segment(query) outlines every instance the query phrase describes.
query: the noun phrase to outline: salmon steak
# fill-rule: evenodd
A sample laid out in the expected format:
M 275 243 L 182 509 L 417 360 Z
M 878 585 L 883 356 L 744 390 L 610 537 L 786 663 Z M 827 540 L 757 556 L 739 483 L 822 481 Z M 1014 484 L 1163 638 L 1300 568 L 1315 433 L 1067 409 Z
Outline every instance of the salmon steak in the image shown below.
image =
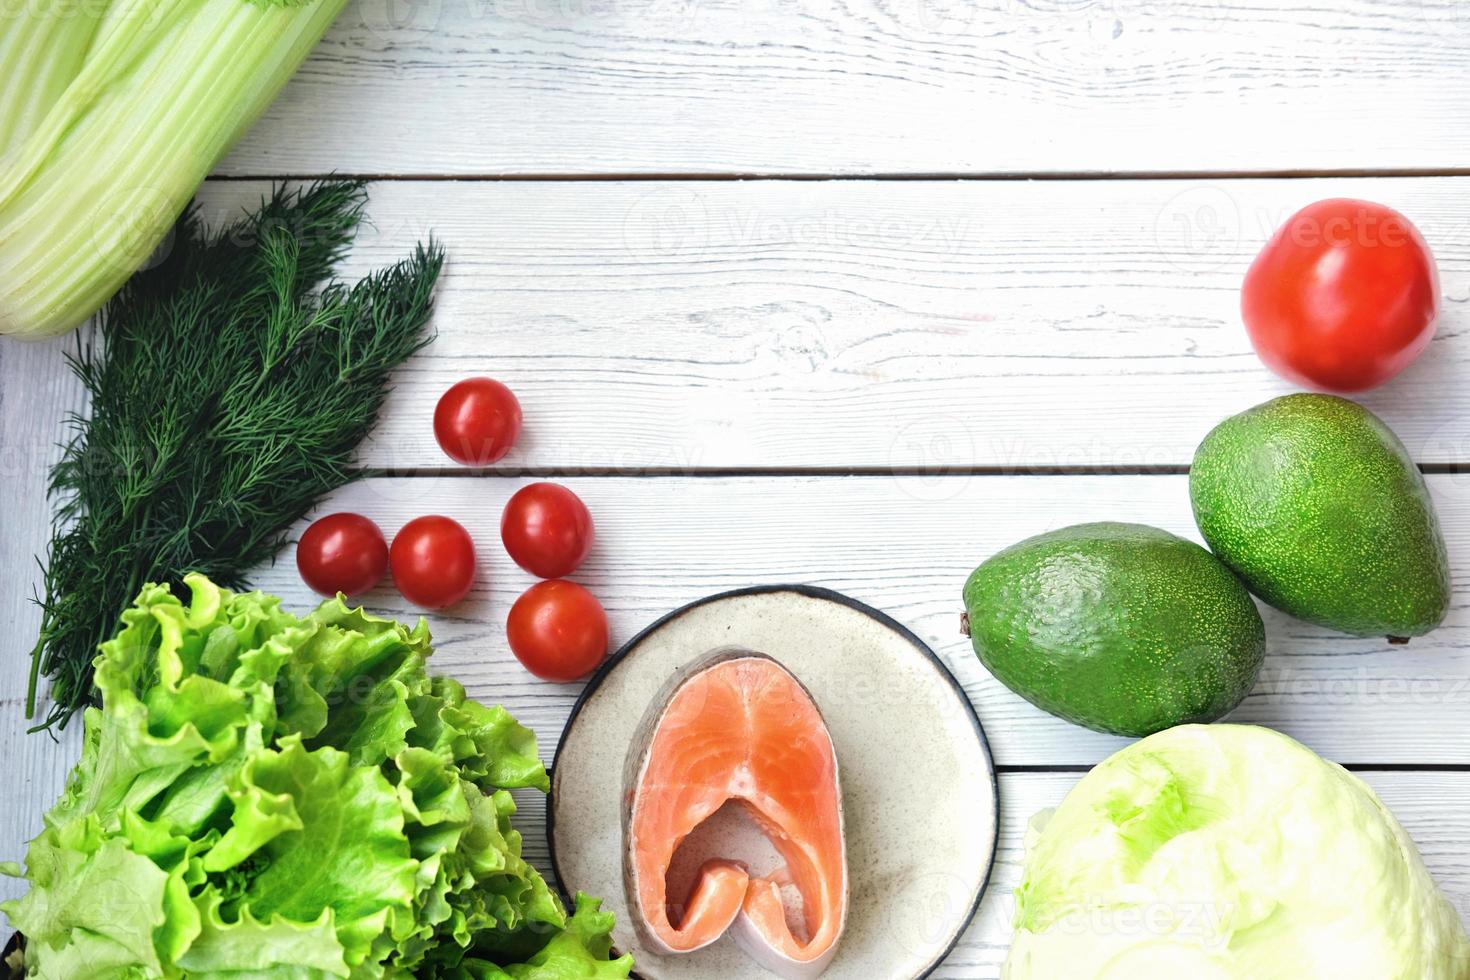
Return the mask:
M 847 915 L 848 877 L 838 763 L 830 734 L 812 695 L 785 667 L 764 654 L 734 649 L 717 651 L 681 670 L 649 709 L 629 757 L 624 812 L 624 879 L 635 926 L 651 950 L 666 954 L 690 953 L 712 944 L 728 931 L 747 955 L 778 976 L 799 980 L 817 977 L 834 957 Z M 740 861 L 713 857 L 701 866 L 687 894 L 669 895 L 669 872 L 680 843 L 731 801 L 745 809 L 785 866 L 761 878 Z

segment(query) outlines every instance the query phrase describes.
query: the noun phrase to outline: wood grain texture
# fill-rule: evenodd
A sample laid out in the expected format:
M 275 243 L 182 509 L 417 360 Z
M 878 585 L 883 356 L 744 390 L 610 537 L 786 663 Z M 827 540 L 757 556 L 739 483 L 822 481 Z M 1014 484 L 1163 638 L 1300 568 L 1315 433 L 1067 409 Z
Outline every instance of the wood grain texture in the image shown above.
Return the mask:
M 835 588 L 880 608 L 911 628 L 946 661 L 977 708 L 999 766 L 1092 765 L 1126 741 L 1086 731 L 1045 714 L 1006 690 L 981 669 L 958 630 L 961 583 L 974 564 L 1011 542 L 1049 528 L 1095 519 L 1139 520 L 1193 537 L 1183 476 L 958 477 L 938 479 L 871 477 L 717 478 L 583 478 L 567 481 L 588 503 L 598 524 L 598 545 L 579 575 L 606 603 L 617 644 L 662 614 L 709 593 L 755 584 L 803 582 Z M 1404 647 L 1336 635 L 1266 610 L 1270 654 L 1262 681 L 1231 720 L 1271 725 L 1299 738 L 1327 757 L 1347 764 L 1470 765 L 1470 736 L 1462 723 L 1470 692 L 1470 608 L 1458 600 L 1443 628 Z M 475 589 L 463 604 L 431 618 L 436 639 L 434 670 L 455 676 L 480 700 L 503 703 L 536 732 L 549 758 L 580 687 L 542 683 L 525 672 L 506 649 L 503 623 L 511 603 L 533 580 L 511 564 L 497 540 L 501 505 L 524 480 L 485 478 L 369 479 L 340 491 L 322 510 L 349 509 L 373 516 L 390 537 L 407 519 L 429 511 L 450 514 L 467 526 L 476 541 L 482 568 Z M 22 734 L 20 671 L 7 672 L 0 745 L 26 800 L 49 800 L 75 757 L 75 744 Z M 1463 580 L 1470 548 L 1470 496 L 1455 476 L 1430 477 L 1446 528 L 1455 576 Z M 285 597 L 288 607 L 304 611 L 316 602 L 300 582 L 290 551 L 255 577 L 257 586 Z M 386 585 L 366 598 L 370 608 L 409 620 L 418 613 Z M 848 697 L 868 700 L 881 712 L 885 690 L 881 678 L 854 677 Z M 4 840 L 18 841 L 36 830 L 38 814 L 13 806 Z M 16 665 L 36 626 L 22 621 L 14 635 Z M 6 590 L 11 616 L 30 614 L 21 592 Z
M 961 586 L 974 565 L 1003 547 L 1042 530 L 1101 518 L 1149 523 L 1194 538 L 1184 476 L 1030 477 L 581 478 L 566 482 L 585 499 L 598 525 L 598 545 L 576 577 L 600 596 L 609 611 L 615 646 L 661 615 L 703 595 L 753 585 L 798 582 L 832 587 L 887 612 L 918 634 L 949 665 L 977 708 L 999 766 L 1094 764 L 1126 740 L 1086 731 L 1033 708 L 984 672 L 959 629 Z M 1269 661 L 1258 687 L 1232 718 L 1282 729 L 1340 763 L 1470 764 L 1470 733 L 1462 723 L 1470 696 L 1470 607 L 1458 599 L 1446 626 L 1403 647 L 1330 633 L 1267 611 Z M 558 738 L 579 688 L 541 683 L 523 670 L 505 646 L 504 621 L 512 602 L 534 579 L 511 564 L 498 538 L 502 504 L 523 481 L 497 478 L 371 479 L 343 490 L 324 509 L 370 514 L 390 537 L 406 520 L 429 511 L 451 515 L 467 527 L 476 542 L 482 570 L 468 601 L 431 619 L 437 640 L 436 669 L 457 676 L 477 698 L 507 703 L 550 747 Z M 1449 540 L 1453 571 L 1462 581 L 1470 570 L 1470 495 L 1456 477 L 1431 477 Z M 312 603 L 289 554 L 255 581 L 299 608 Z M 883 678 L 855 676 L 845 696 L 867 700 L 882 711 Z M 406 619 L 417 612 L 385 586 L 369 597 L 369 604 Z
M 49 535 L 50 508 L 45 497 L 48 469 L 59 455 L 58 443 L 64 436 L 63 415 L 85 408 L 82 392 L 63 362 L 63 352 L 72 341 L 44 344 L 0 343 L 0 491 L 3 495 L 5 520 L 0 537 L 0 652 L 5 664 L 0 673 L 0 751 L 7 788 L 5 804 L 0 807 L 0 861 L 20 859 L 24 843 L 41 830 L 41 815 L 59 793 L 80 752 L 79 725 L 53 739 L 43 734 L 28 734 L 25 707 L 29 653 L 40 626 L 40 609 L 30 600 L 41 589 L 42 575 L 36 556 L 44 554 Z M 0 877 L 0 897 L 9 898 L 19 894 L 19 882 Z
M 976 917 L 935 975 L 936 980 L 997 980 L 1008 949 L 1014 922 L 1014 890 L 1022 878 L 1027 821 L 1039 810 L 1058 805 L 1081 775 L 1072 773 L 1004 773 L 999 778 L 1001 813 L 999 842 L 989 884 Z M 1412 836 L 1433 877 L 1464 920 L 1470 920 L 1470 864 L 1465 855 L 1464 842 L 1470 835 L 1470 773 L 1363 772 L 1362 776 Z M 546 798 L 530 791 L 514 793 L 518 807 L 515 823 L 524 835 L 524 854 L 533 865 L 550 875 L 551 864 L 545 834 Z M 16 815 L 9 809 L 0 812 L 0 827 L 7 841 L 1 859 L 22 858 L 24 849 L 14 844 Z M 960 907 L 946 901 L 944 882 L 937 882 L 935 914 L 945 916 L 962 914 Z M 17 880 L 0 878 L 0 900 L 22 893 Z
M 363 461 L 374 467 L 452 466 L 428 435 L 434 402 L 456 380 L 483 372 L 507 382 L 523 401 L 527 429 L 505 467 L 580 468 L 600 473 L 631 469 L 827 468 L 928 469 L 1184 466 L 1209 428 L 1228 415 L 1293 388 L 1266 370 L 1250 348 L 1238 314 L 1240 279 L 1258 247 L 1287 215 L 1311 200 L 1340 194 L 1382 200 L 1414 216 L 1437 252 L 1446 302 L 1436 341 L 1401 378 L 1361 399 L 1393 426 L 1421 463 L 1470 462 L 1470 223 L 1470 204 L 1458 179 L 1245 180 L 1241 181 L 588 183 L 378 183 L 371 188 L 370 216 L 348 272 L 392 262 L 433 232 L 450 254 L 435 321 L 440 337 L 406 366 Z M 260 196 L 263 184 L 209 185 L 204 213 L 217 223 Z
M 1037 710 L 988 677 L 958 630 L 960 586 L 975 563 L 1020 538 L 1066 524 L 1102 519 L 1139 520 L 1194 538 L 1184 476 L 1035 477 L 653 478 L 582 478 L 568 482 L 588 503 L 598 524 L 598 547 L 577 577 L 594 589 L 608 608 L 617 644 L 659 616 L 702 595 L 756 584 L 802 582 L 835 588 L 886 611 L 911 628 L 944 659 L 976 705 L 1000 766 L 1091 765 L 1124 744 L 1124 740 L 1083 730 Z M 1330 633 L 1266 609 L 1270 654 L 1262 679 L 1233 719 L 1278 727 L 1338 762 L 1362 764 L 1470 764 L 1470 737 L 1461 721 L 1470 698 L 1470 609 L 1458 600 L 1443 628 L 1404 647 Z M 494 478 L 371 479 L 342 490 L 322 510 L 352 510 L 373 516 L 390 536 L 409 518 L 429 511 L 450 514 L 465 524 L 477 542 L 482 571 L 468 601 L 432 619 L 437 640 L 434 669 L 460 678 L 476 698 L 506 703 L 549 747 L 555 744 L 580 687 L 544 684 L 525 673 L 506 648 L 503 622 L 511 603 L 533 580 L 510 563 L 498 540 L 499 510 L 521 480 Z M 23 782 L 45 798 L 70 760 L 70 747 L 19 734 L 23 676 L 16 670 L 3 700 L 13 722 L 0 731 L 0 745 L 15 744 Z M 1430 479 L 1450 543 L 1453 572 L 1463 580 L 1470 548 L 1470 495 L 1462 478 L 1438 474 Z M 256 584 L 304 611 L 316 602 L 300 581 L 290 551 L 256 576 Z M 386 585 L 367 598 L 371 607 L 407 619 L 418 613 Z M 882 678 L 855 677 L 849 696 L 882 705 Z M 22 621 L 13 632 L 17 665 L 36 625 Z M 13 616 L 33 615 L 22 594 L 8 591 Z M 20 555 L 9 567 L 27 567 Z
M 996 980 L 1008 950 L 1014 922 L 1014 890 L 1022 878 L 1026 828 L 1031 817 L 1040 810 L 1057 806 L 1081 777 L 1073 773 L 1003 773 L 999 778 L 1001 817 L 996 858 L 980 910 L 958 944 L 934 976 L 938 980 Z M 1466 858 L 1464 842 L 1470 835 L 1470 773 L 1367 772 L 1360 774 L 1410 834 L 1440 888 L 1465 921 L 1470 921 L 1470 859 Z M 544 830 L 545 799 L 533 794 L 516 794 L 521 818 L 517 826 L 526 826 L 526 853 L 537 867 L 550 868 Z M 934 909 L 936 915 L 951 916 L 961 911 L 942 881 L 936 883 Z
M 451 251 L 433 346 L 405 369 L 362 462 L 375 468 L 450 469 L 427 435 L 434 400 L 454 380 L 484 372 L 512 384 L 526 406 L 527 435 L 505 465 L 601 473 L 569 481 L 593 506 L 602 543 L 580 576 L 606 600 L 618 641 L 673 607 L 709 592 L 766 581 L 812 581 L 877 605 L 914 629 L 950 664 L 977 707 L 1002 766 L 1087 766 L 1124 743 L 1069 726 L 1030 707 L 984 674 L 957 632 L 958 588 L 972 565 L 1005 544 L 1050 527 L 1099 518 L 1147 521 L 1193 537 L 1182 476 L 969 476 L 968 469 L 1180 467 L 1219 418 L 1287 390 L 1252 355 L 1237 317 L 1239 279 L 1261 241 L 1296 206 L 1339 193 L 1386 201 L 1414 217 L 1437 250 L 1447 312 L 1431 351 L 1398 382 L 1363 399 L 1396 429 L 1421 464 L 1470 465 L 1470 206 L 1453 178 L 1136 181 L 382 182 L 372 187 L 372 218 L 346 274 L 391 262 L 432 231 Z M 1239 0 L 817 0 L 358 0 L 219 172 L 234 177 L 337 172 L 410 176 L 741 174 L 938 175 L 1470 170 L 1469 6 L 1459 0 L 1244 3 Z M 1470 610 L 1458 599 L 1445 627 L 1403 649 L 1330 634 L 1266 611 L 1272 653 L 1262 682 L 1234 718 L 1282 728 L 1339 762 L 1470 766 Z M 12 668 L 0 674 L 0 745 L 12 794 L 0 813 L 0 860 L 19 858 L 76 757 L 76 736 L 23 735 L 24 659 L 40 619 L 32 603 L 50 510 L 43 493 L 63 414 L 84 408 L 57 343 L 0 345 L 0 480 L 9 518 L 0 541 L 0 619 Z M 548 759 L 578 689 L 532 681 L 505 650 L 503 617 L 530 579 L 510 564 L 496 540 L 499 508 L 520 480 L 462 477 L 366 480 L 331 501 L 373 515 L 388 531 L 430 509 L 459 517 L 477 538 L 485 571 L 470 601 L 434 619 L 438 670 L 462 677 L 476 697 L 504 703 L 537 730 Z M 1405 824 L 1463 917 L 1470 912 L 1470 772 L 1369 772 L 1366 777 Z M 1076 773 L 1005 772 L 999 862 L 981 914 L 938 978 L 996 978 L 1006 951 L 1026 818 L 1061 799 Z M 1470 564 L 1470 476 L 1431 476 L 1460 580 Z M 204 189 L 205 214 L 216 221 L 260 195 L 265 184 L 229 181 Z M 256 581 L 299 609 L 311 604 L 288 554 Z M 742 469 L 935 471 L 932 476 L 714 477 Z M 545 869 L 544 801 L 519 793 L 530 858 Z M 413 612 L 386 586 L 369 604 L 404 617 Z M 883 699 L 877 679 L 855 678 L 851 697 Z M 685 476 L 634 479 L 644 469 Z
M 442 175 L 676 173 L 948 174 L 1129 171 L 1161 172 L 1464 167 L 1470 163 L 1469 92 L 1458 82 L 1470 61 L 1470 14 L 1460 0 L 1366 0 L 1253 4 L 1235 0 L 821 0 L 799 3 L 735 0 L 365 0 L 351 5 L 260 124 L 224 164 L 224 173 L 257 175 L 339 172 Z

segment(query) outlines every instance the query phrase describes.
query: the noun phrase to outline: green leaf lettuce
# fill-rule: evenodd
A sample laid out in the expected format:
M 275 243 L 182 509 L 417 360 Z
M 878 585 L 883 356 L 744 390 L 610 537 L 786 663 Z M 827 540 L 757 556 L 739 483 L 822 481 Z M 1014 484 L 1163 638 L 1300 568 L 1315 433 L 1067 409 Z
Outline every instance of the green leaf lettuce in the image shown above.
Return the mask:
M 187 606 L 163 586 L 146 587 L 94 664 L 103 706 L 86 712 L 82 758 L 27 854 L 28 893 L 2 909 L 26 938 L 29 976 L 72 980 L 94 977 L 301 978 L 417 977 L 432 980 L 610 980 L 629 976 L 631 958 L 610 959 L 612 917 L 583 895 L 570 915 L 540 874 L 523 859 L 510 790 L 550 787 L 532 734 L 501 708 L 478 704 L 456 682 L 426 673 L 431 640 L 424 622 L 411 629 L 332 600 L 302 619 L 283 611 L 274 596 L 232 593 L 195 574 Z

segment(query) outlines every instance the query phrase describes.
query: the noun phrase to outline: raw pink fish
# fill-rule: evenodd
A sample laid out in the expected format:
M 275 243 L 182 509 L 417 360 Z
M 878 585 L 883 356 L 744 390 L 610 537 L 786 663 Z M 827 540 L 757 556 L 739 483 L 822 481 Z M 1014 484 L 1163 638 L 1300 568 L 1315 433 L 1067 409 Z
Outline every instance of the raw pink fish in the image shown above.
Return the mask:
M 845 844 L 838 764 L 830 735 L 812 696 L 794 676 L 769 656 L 742 650 L 719 651 L 680 672 L 648 714 L 629 760 L 627 805 L 624 823 L 626 885 L 635 923 L 649 948 L 667 954 L 692 952 L 712 943 L 729 930 L 747 954 L 780 977 L 808 980 L 822 973 L 834 955 L 845 924 L 848 900 Z M 697 827 L 732 799 L 746 808 L 785 862 L 785 867 L 765 877 L 754 876 L 738 861 L 711 859 L 702 866 L 689 895 L 668 895 L 668 872 L 677 847 Z M 788 909 L 782 885 L 798 891 L 800 910 Z

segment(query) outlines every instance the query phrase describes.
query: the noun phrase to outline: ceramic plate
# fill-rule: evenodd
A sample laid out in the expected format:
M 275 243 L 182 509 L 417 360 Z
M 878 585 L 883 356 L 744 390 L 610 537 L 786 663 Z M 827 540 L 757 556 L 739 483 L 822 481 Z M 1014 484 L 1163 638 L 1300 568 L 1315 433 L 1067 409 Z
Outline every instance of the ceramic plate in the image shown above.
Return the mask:
M 823 980 L 911 980 L 925 976 L 941 962 L 975 913 L 993 861 L 998 818 L 996 781 L 990 753 L 973 707 L 946 668 L 918 638 L 888 616 L 835 592 L 804 586 L 774 586 L 717 595 L 683 607 L 652 625 L 627 644 L 592 679 L 567 724 L 555 757 L 549 815 L 553 865 L 565 891 L 599 895 L 617 916 L 616 947 L 635 956 L 637 976 L 650 980 L 764 980 L 775 977 L 747 958 L 729 936 L 696 953 L 671 958 L 645 951 L 632 925 L 624 886 L 621 836 L 624 764 L 641 718 L 674 671 L 716 648 L 743 647 L 775 657 L 811 691 L 829 727 L 840 765 L 850 883 L 850 906 L 845 933 Z M 759 850 L 764 842 L 723 810 L 710 822 L 730 825 L 692 834 L 670 869 L 671 889 L 687 849 L 702 846 Z M 763 856 L 748 850 L 722 855 L 760 863 Z

